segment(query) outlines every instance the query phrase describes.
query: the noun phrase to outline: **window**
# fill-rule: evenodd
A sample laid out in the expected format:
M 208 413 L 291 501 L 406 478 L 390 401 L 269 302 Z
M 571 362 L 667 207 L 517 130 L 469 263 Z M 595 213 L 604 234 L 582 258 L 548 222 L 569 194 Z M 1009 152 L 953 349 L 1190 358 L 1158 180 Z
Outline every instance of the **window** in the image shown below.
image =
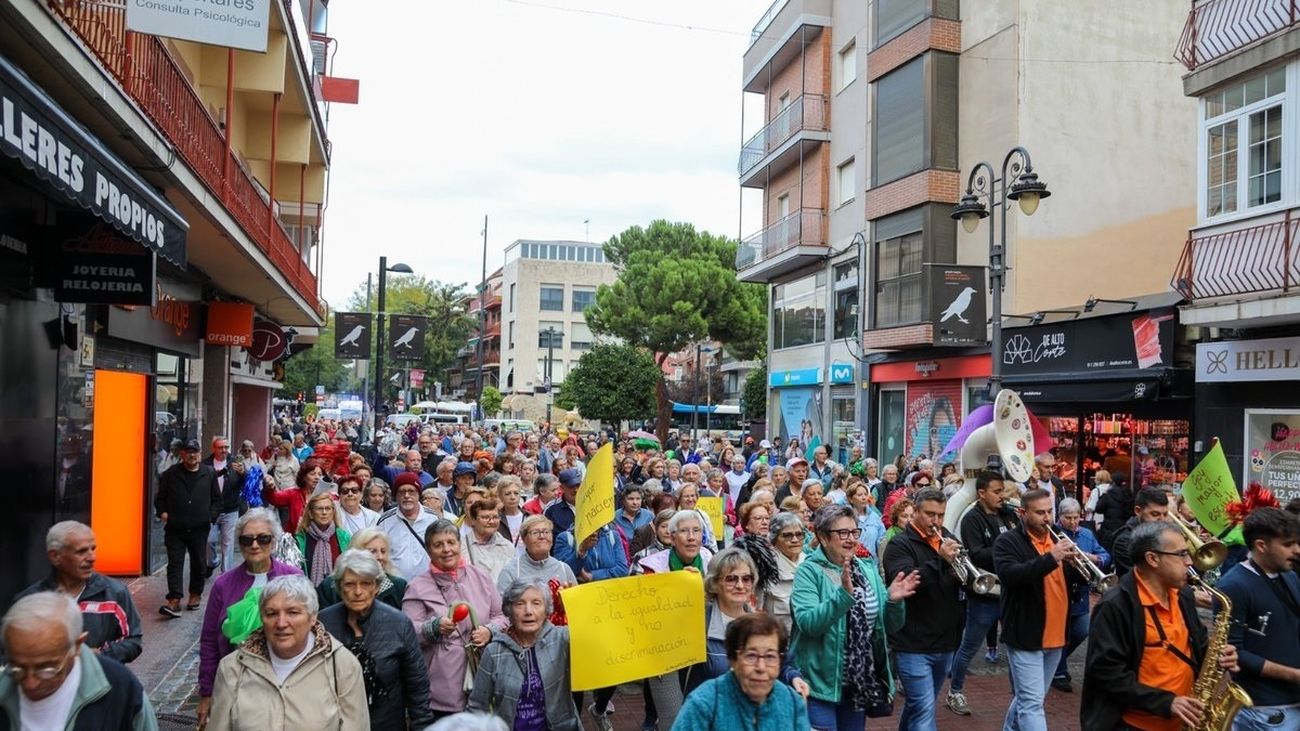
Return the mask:
M 839 89 L 843 89 L 853 82 L 856 78 L 856 42 L 850 42 L 839 54 L 839 60 L 840 82 Z
M 839 265 L 834 268 L 834 325 L 833 338 L 838 340 L 856 336 L 859 304 L 858 269 L 856 261 Z
M 562 285 L 542 285 L 540 289 L 540 302 L 539 309 L 543 311 L 563 311 L 564 289 Z
M 514 302 L 516 291 L 516 283 L 511 283 L 509 289 L 508 308 L 508 312 L 513 313 L 514 311 Z
M 884 328 L 920 322 L 922 316 L 922 271 L 924 234 L 922 208 L 917 208 L 876 221 L 876 278 L 874 317 L 876 328 Z
M 563 382 L 565 373 L 565 362 L 557 357 L 550 360 L 550 377 L 553 385 L 558 385 Z M 537 375 L 536 383 L 544 385 L 547 377 L 547 359 L 544 354 L 537 362 Z
M 505 378 L 505 384 L 508 389 L 512 389 L 514 385 L 514 377 L 513 368 L 514 362 L 512 358 L 507 360 L 507 364 Z
M 571 326 L 570 348 L 574 350 L 587 350 L 591 348 L 593 340 L 593 334 L 589 327 L 583 322 L 573 322 Z
M 778 111 L 784 110 L 790 105 L 791 101 L 790 91 L 787 91 L 780 95 L 778 102 Z
M 904 445 L 906 392 L 902 390 L 882 390 L 879 395 L 878 417 L 878 442 L 876 446 L 875 454 L 879 455 L 882 463 L 903 453 Z
M 778 197 L 777 202 L 777 210 L 776 219 L 778 220 L 786 218 L 790 213 L 790 195 L 787 193 Z
M 926 17 L 928 1 L 924 0 L 876 0 L 875 31 L 875 43 L 877 47 L 896 37 Z
M 595 288 L 580 288 L 575 286 L 572 293 L 572 311 L 576 313 L 585 312 L 586 309 L 594 304 L 595 296 Z
M 925 117 L 924 56 L 917 58 L 879 79 L 874 85 L 876 93 L 876 123 L 873 128 L 875 137 L 874 184 L 879 185 L 922 170 L 925 164 Z
M 552 347 L 548 343 L 548 330 L 554 330 L 553 340 L 554 339 L 553 347 L 558 348 L 563 347 L 564 323 L 557 321 L 540 321 L 538 325 L 539 329 L 538 340 L 538 346 L 543 348 Z
M 838 192 L 837 205 L 842 205 L 854 199 L 856 187 L 855 164 L 855 160 L 851 158 L 837 167 Z
M 774 349 L 779 349 L 807 345 L 824 341 L 826 322 L 826 272 L 818 273 L 773 288 L 772 320 Z
M 1203 218 L 1212 218 L 1279 202 L 1284 198 L 1282 167 L 1284 139 L 1284 107 L 1286 103 L 1286 70 L 1284 66 L 1220 90 L 1203 98 L 1202 207 Z
M 509 347 L 513 348 L 515 344 L 515 321 L 511 320 L 508 324 L 508 341 Z

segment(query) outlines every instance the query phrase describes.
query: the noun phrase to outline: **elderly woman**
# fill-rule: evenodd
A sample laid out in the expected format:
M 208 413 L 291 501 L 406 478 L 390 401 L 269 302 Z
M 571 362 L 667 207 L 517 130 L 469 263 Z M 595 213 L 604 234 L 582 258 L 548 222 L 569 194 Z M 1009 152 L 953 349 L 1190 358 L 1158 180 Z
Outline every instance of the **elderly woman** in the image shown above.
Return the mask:
M 418 640 L 409 619 L 397 609 L 376 600 L 386 575 L 382 564 L 368 551 L 353 549 L 339 555 L 332 578 L 342 597 L 341 601 L 320 611 L 319 620 L 328 632 L 347 648 L 360 662 L 370 717 L 370 728 L 374 731 L 404 731 L 408 728 L 423 729 L 434 721 L 429 706 L 429 686 L 426 668 L 418 648 Z
M 677 507 L 679 511 L 687 511 L 697 515 L 704 532 L 701 543 L 711 551 L 717 550 L 719 536 L 714 536 L 711 522 L 707 515 L 697 508 L 698 501 L 702 494 L 700 486 L 689 482 L 684 484 L 677 494 Z M 716 494 L 710 496 L 716 497 Z
M 856 521 L 861 532 L 860 545 L 874 556 L 880 540 L 884 535 L 885 529 L 881 514 L 872 503 L 873 499 L 869 487 L 858 478 L 852 478 L 846 489 L 846 496 L 849 507 L 853 510 Z
M 882 556 L 888 542 L 910 524 L 915 507 L 914 503 L 910 499 L 904 498 L 895 502 L 890 511 L 889 515 L 892 523 L 879 540 L 876 556 Z
M 666 508 L 657 513 L 649 527 L 652 531 L 652 536 L 647 546 L 633 554 L 630 568 L 632 576 L 645 573 L 641 565 L 641 560 L 670 548 L 672 544 L 672 535 L 669 526 L 670 519 L 677 513 L 676 508 Z
M 874 560 L 855 558 L 860 532 L 851 508 L 831 505 L 818 510 L 814 520 L 819 546 L 796 571 L 791 603 L 794 619 L 793 649 L 797 664 L 811 687 L 808 712 L 812 726 L 819 729 L 862 730 L 868 712 L 889 708 L 893 701 L 894 685 L 885 634 L 902 628 L 905 616 L 904 600 L 915 592 L 920 580 L 918 572 L 897 575 L 886 589 Z
M 786 631 L 790 630 L 792 623 L 790 600 L 796 571 L 804 559 L 805 528 L 800 516 L 790 512 L 778 512 L 770 521 L 769 533 L 777 569 L 776 579 L 768 584 L 763 593 L 763 609 L 777 619 Z
M 289 575 L 301 575 L 300 569 L 272 560 L 272 551 L 282 533 L 275 511 L 265 508 L 252 508 L 237 520 L 235 531 L 238 548 L 243 559 L 242 564 L 222 574 L 214 581 L 204 616 L 199 643 L 199 695 L 198 714 L 200 725 L 207 719 L 212 702 L 213 689 L 220 661 L 233 652 L 252 630 L 260 626 L 260 616 L 256 608 L 258 594 L 271 579 Z M 239 604 L 232 618 L 229 610 Z
M 362 731 L 371 727 L 361 664 L 317 621 L 318 607 L 314 586 L 303 576 L 283 576 L 270 581 L 259 595 L 258 606 L 263 628 L 253 632 L 237 651 L 220 661 L 209 727 L 214 731 L 262 731 L 266 729 L 289 729 L 328 728 L 343 731 Z
M 682 483 L 681 475 L 683 469 L 682 462 L 677 459 L 667 460 L 665 473 L 665 477 L 661 479 L 661 483 L 665 492 L 672 493 L 679 489 Z
M 518 545 L 521 534 L 522 522 L 527 516 L 522 507 L 522 482 L 518 476 L 511 475 L 502 477 L 497 486 L 496 494 L 500 504 L 500 518 L 498 530 L 501 534 L 514 545 Z
M 488 572 L 494 584 L 503 567 L 518 556 L 513 543 L 499 532 L 500 522 L 500 505 L 494 497 L 488 497 L 468 503 L 467 511 L 469 531 L 461 545 L 464 558 L 470 563 Z
M 512 729 L 548 729 L 552 731 L 578 731 L 582 729 L 570 685 L 568 628 L 554 626 L 548 620 L 553 610 L 550 588 L 543 583 L 517 580 L 509 585 L 503 594 L 502 607 L 509 621 L 507 629 L 493 631 L 492 639 L 484 648 L 469 700 L 469 711 L 492 711 L 503 718 Z
M 521 540 L 523 551 L 517 555 L 502 568 L 497 577 L 496 583 L 498 591 L 503 594 L 510 585 L 517 581 L 548 583 L 553 580 L 562 586 L 576 585 L 577 580 L 569 564 L 552 557 L 551 552 L 554 542 L 554 524 L 544 516 L 528 516 L 521 527 Z
M 743 527 L 743 534 L 739 535 L 733 545 L 745 551 L 754 563 L 757 571 L 753 590 L 756 606 L 761 608 L 763 594 L 769 586 L 779 580 L 779 572 L 776 561 L 776 556 L 770 541 L 769 536 L 772 512 L 770 506 L 761 502 L 752 501 L 739 506 L 739 519 Z
M 414 624 L 419 639 L 429 676 L 432 710 L 439 716 L 464 710 L 473 673 L 469 663 L 470 647 L 482 648 L 490 641 L 492 628 L 505 629 L 507 621 L 501 611 L 500 598 L 489 574 L 481 568 L 468 564 L 463 558 L 459 531 L 452 521 L 438 520 L 427 529 L 424 538 L 425 547 L 430 559 L 430 568 L 412 578 L 403 602 L 402 610 Z M 463 615 L 454 609 L 462 603 L 470 610 Z
M 899 470 L 897 466 L 891 463 L 884 466 L 880 471 L 880 480 L 875 483 L 872 487 L 876 498 L 876 505 L 880 506 L 884 506 L 892 493 L 901 488 L 899 481 Z
M 809 717 L 804 698 L 791 686 L 778 682 L 779 670 L 788 651 L 787 633 L 782 625 L 769 615 L 758 613 L 737 618 L 727 626 L 723 643 L 728 671 L 703 683 L 697 691 L 690 694 L 670 731 L 748 729 L 755 731 L 810 731 Z
M 328 493 L 320 493 L 308 499 L 304 513 L 295 535 L 299 550 L 305 559 L 304 572 L 317 586 L 333 572 L 334 562 L 338 556 L 349 548 L 351 537 L 350 533 L 342 529 L 332 496 Z
M 295 484 L 300 466 L 298 459 L 292 454 L 292 443 L 281 441 L 276 448 L 275 454 L 270 466 L 270 475 L 276 488 L 283 489 L 292 488 Z
M 378 480 L 373 480 L 363 493 L 365 506 L 381 515 L 392 507 L 393 502 L 391 498 L 391 494 L 387 485 Z
M 366 528 L 351 537 L 350 549 L 365 549 L 378 561 L 383 569 L 384 575 L 378 579 L 377 600 L 399 610 L 408 584 L 390 559 L 390 544 L 388 535 L 378 528 Z M 317 587 L 320 606 L 328 607 L 342 601 L 333 574 L 323 580 Z
M 378 522 L 379 513 L 362 506 L 362 495 L 365 483 L 355 475 L 345 475 L 338 478 L 338 485 L 339 503 L 337 512 L 341 527 L 353 535 L 365 528 L 373 526 Z
M 306 510 L 306 504 L 325 475 L 318 461 L 309 459 L 300 466 L 296 479 L 296 486 L 288 489 L 275 489 L 267 486 L 263 491 L 263 498 L 266 504 L 287 510 L 287 525 L 292 528 L 300 525 Z

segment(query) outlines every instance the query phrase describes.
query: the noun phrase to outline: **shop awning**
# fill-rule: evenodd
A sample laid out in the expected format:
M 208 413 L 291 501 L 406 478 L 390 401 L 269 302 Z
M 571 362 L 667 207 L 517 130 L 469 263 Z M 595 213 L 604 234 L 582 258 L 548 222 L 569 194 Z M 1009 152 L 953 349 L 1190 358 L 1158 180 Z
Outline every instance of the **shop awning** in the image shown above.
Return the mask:
M 1090 378 L 1081 378 L 1078 373 L 1041 374 L 1034 376 L 1008 376 L 1003 379 L 1004 385 L 1018 392 L 1026 403 L 1046 403 L 1093 402 L 1110 403 L 1136 401 L 1150 401 L 1170 396 L 1176 375 L 1174 369 L 1156 368 L 1152 369 L 1128 369 L 1089 374 Z
M 67 200 L 107 223 L 124 236 L 140 243 L 179 267 L 185 268 L 187 223 L 158 192 L 85 129 L 7 58 L 0 56 L 0 151 L 26 168 L 50 190 L 51 196 Z

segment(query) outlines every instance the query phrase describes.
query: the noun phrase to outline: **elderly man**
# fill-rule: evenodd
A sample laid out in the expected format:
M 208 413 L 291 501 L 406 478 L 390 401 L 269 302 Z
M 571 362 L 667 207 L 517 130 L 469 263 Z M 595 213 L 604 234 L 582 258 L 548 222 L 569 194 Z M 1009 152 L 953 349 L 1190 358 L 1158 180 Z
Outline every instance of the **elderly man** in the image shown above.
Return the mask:
M 60 592 L 75 599 L 81 612 L 84 631 L 84 644 L 94 652 L 122 663 L 129 663 L 140 655 L 142 647 L 142 623 L 129 591 L 122 583 L 94 571 L 97 547 L 95 536 L 90 527 L 75 521 L 64 521 L 54 525 L 46 534 L 47 556 L 53 569 L 47 578 L 29 587 L 17 596 L 21 598 L 41 592 Z
M 561 471 L 558 476 L 561 488 L 561 499 L 554 502 L 545 509 L 544 514 L 553 524 L 557 534 L 570 530 L 574 527 L 576 520 L 576 496 L 582 481 L 582 474 L 578 469 L 570 468 Z
M 392 486 L 398 474 L 405 472 L 416 473 L 420 480 L 420 486 L 424 487 L 434 482 L 435 478 L 423 470 L 423 458 L 419 450 L 411 449 L 401 453 L 402 461 L 401 465 L 393 465 L 387 464 L 385 458 L 381 455 L 377 455 L 373 466 L 375 475 Z
M 71 598 L 60 592 L 39 592 L 23 597 L 13 605 L 0 623 L 0 632 L 7 655 L 5 671 L 0 677 L 0 729 L 56 729 L 89 727 L 154 731 L 158 728 L 154 711 L 140 683 L 125 666 L 102 653 L 98 655 L 85 645 L 87 635 L 83 631 L 83 615 Z
M 221 509 L 221 494 L 216 474 L 212 467 L 201 464 L 199 440 L 190 440 L 182 447 L 182 461 L 170 468 L 161 476 L 154 502 L 155 513 L 164 526 L 164 540 L 168 559 L 166 604 L 159 608 L 161 614 L 170 618 L 180 618 L 180 600 L 182 596 L 184 563 L 188 554 L 190 561 L 189 599 L 186 608 L 192 611 L 199 609 L 204 584 L 207 543 L 210 526 L 216 521 Z
M 379 518 L 376 526 L 388 536 L 392 561 L 403 577 L 408 580 L 429 569 L 429 557 L 424 546 L 425 530 L 440 518 L 421 504 L 419 478 L 415 473 L 407 472 L 398 474 L 393 483 L 394 496 L 397 501 L 397 507 L 387 511 Z

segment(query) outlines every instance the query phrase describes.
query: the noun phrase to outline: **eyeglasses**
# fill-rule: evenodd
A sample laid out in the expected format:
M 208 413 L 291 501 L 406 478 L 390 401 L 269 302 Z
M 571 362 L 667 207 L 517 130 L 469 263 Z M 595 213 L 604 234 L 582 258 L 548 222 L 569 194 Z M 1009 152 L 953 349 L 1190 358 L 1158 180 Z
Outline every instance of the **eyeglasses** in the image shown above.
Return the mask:
M 802 540 L 804 536 L 804 532 L 783 532 L 778 534 L 778 538 L 784 540 Z
M 740 659 L 744 664 L 752 667 L 760 665 L 779 666 L 781 659 L 780 655 L 773 653 L 761 653 L 750 651 L 740 653 Z
M 551 530 L 534 529 L 527 532 L 527 536 L 528 535 L 539 538 L 544 537 L 553 537 L 553 531 Z
M 260 534 L 256 535 L 239 535 L 238 540 L 239 544 L 244 547 L 251 547 L 255 542 L 262 546 L 269 546 L 274 540 L 274 536 L 267 534 Z
M 341 488 L 340 491 L 340 495 L 357 494 L 363 493 L 360 488 Z
M 1191 558 L 1191 554 L 1189 550 L 1185 549 L 1184 550 L 1173 552 L 1157 550 L 1153 550 L 1150 552 L 1160 555 L 1177 557 L 1181 559 L 1187 560 Z
M 919 482 L 915 483 L 915 487 L 921 488 L 930 487 L 931 483 L 927 481 L 928 482 Z
M 727 575 L 723 577 L 724 583 L 728 585 L 735 585 L 739 584 L 744 585 L 752 585 L 754 582 L 754 577 L 751 575 Z
M 703 533 L 701 528 L 695 527 L 697 528 L 680 528 L 674 531 L 674 533 L 688 536 L 695 535 L 699 535 Z
M 861 536 L 862 531 L 856 527 L 852 529 L 835 529 L 827 531 L 832 535 L 837 536 L 840 540 L 857 539 Z
M 478 520 L 485 523 L 492 522 L 499 522 L 500 516 L 496 514 L 481 514 L 478 516 Z
M 58 677 L 66 667 L 72 655 L 71 650 L 58 665 L 44 665 L 32 668 L 6 664 L 0 666 L 0 671 L 8 675 L 16 682 L 21 682 L 29 673 L 41 681 L 49 681 Z

